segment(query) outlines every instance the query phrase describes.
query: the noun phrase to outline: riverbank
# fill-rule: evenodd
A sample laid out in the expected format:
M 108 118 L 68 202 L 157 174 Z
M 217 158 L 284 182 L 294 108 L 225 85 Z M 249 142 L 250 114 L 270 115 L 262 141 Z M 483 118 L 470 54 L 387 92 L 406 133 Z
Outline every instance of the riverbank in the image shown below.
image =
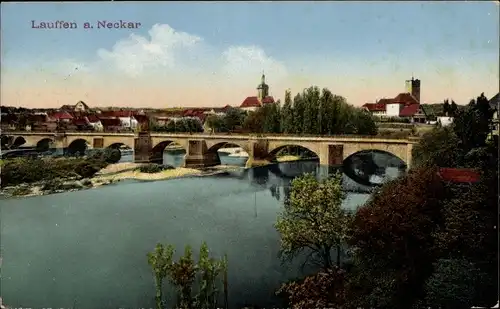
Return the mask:
M 165 180 L 184 177 L 209 176 L 239 169 L 242 167 L 223 165 L 204 169 L 182 168 L 182 167 L 163 170 L 156 173 L 150 173 L 140 172 L 139 169 L 143 164 L 127 162 L 125 163 L 119 163 L 111 164 L 101 170 L 92 177 L 80 179 L 56 179 L 31 183 L 26 183 L 15 186 L 4 187 L 0 191 L 0 196 L 7 197 L 24 197 L 45 195 L 57 193 L 76 191 L 86 189 L 96 188 L 105 185 L 113 184 L 123 180 L 155 181 L 160 180 Z

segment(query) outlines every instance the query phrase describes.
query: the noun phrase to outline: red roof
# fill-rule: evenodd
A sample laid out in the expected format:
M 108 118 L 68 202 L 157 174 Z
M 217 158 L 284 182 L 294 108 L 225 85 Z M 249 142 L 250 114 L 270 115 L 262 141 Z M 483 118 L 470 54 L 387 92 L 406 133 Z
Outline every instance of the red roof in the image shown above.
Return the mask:
M 104 119 L 100 119 L 101 122 L 103 126 L 107 127 L 112 126 L 121 126 L 121 122 L 120 119 L 114 118 L 106 118 Z
M 65 111 L 61 112 L 57 112 L 49 116 L 51 116 L 51 117 L 59 120 L 68 119 L 73 119 L 73 115 L 72 117 L 68 112 L 64 112 Z
M 471 183 L 476 182 L 480 180 L 480 174 L 473 169 L 457 168 L 440 168 L 438 173 L 443 180 L 456 183 Z
M 250 96 L 252 97 L 247 97 L 242 103 L 240 106 L 240 108 L 253 107 L 260 107 L 261 105 L 261 104 L 256 96 Z
M 250 96 L 252 97 L 247 97 L 240 106 L 240 108 L 253 107 L 261 107 L 262 105 L 263 104 L 275 103 L 274 99 L 272 96 L 268 96 L 264 98 L 263 97 L 262 104 L 260 102 L 257 96 Z
M 85 118 L 77 118 L 73 119 L 73 124 L 77 126 L 84 126 L 89 124 L 88 120 Z
M 418 100 L 413 96 L 409 93 L 400 93 L 392 100 L 393 102 L 391 103 L 397 103 L 406 105 L 419 104 Z
M 413 116 L 418 112 L 420 108 L 420 104 L 416 103 L 418 104 L 413 104 L 405 106 L 400 112 L 400 116 L 402 117 L 406 117 Z
M 88 115 L 87 118 L 90 123 L 96 123 L 100 121 L 98 117 L 95 115 Z
M 367 103 L 362 106 L 370 111 L 385 111 L 386 109 L 386 104 L 380 103 Z
M 268 96 L 264 98 L 263 97 L 262 103 L 265 104 L 273 103 L 275 102 L 273 97 L 272 96 Z

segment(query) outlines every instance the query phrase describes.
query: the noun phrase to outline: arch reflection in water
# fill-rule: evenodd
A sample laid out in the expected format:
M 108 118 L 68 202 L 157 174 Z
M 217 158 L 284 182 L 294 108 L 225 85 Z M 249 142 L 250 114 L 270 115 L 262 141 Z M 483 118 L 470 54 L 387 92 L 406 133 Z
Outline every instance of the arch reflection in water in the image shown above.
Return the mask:
M 313 172 L 319 176 L 322 168 L 314 160 L 301 163 L 285 163 L 252 169 L 243 169 L 213 177 L 189 178 L 145 183 L 130 181 L 97 189 L 20 199 L 14 199 L 0 205 L 2 214 L 2 247 L 4 251 L 2 270 L 2 297 L 12 305 L 28 304 L 31 308 L 72 306 L 76 300 L 79 308 L 137 308 L 153 306 L 154 294 L 151 272 L 145 257 L 158 241 L 173 244 L 179 252 L 187 243 L 195 247 L 205 240 L 216 257 L 227 253 L 229 261 L 229 308 L 242 308 L 247 303 L 263 307 L 282 307 L 280 300 L 274 293 L 281 283 L 300 276 L 301 257 L 289 265 L 282 265 L 278 257 L 280 239 L 273 226 L 286 197 L 290 195 L 290 183 L 299 164 L 301 172 Z M 364 202 L 370 195 L 349 191 L 343 207 L 354 209 Z M 344 176 L 344 187 L 352 183 L 353 188 L 363 189 Z M 28 274 L 35 274 L 27 280 Z
M 344 160 L 343 165 L 343 172 L 351 179 L 360 184 L 367 186 L 380 186 L 385 182 L 396 178 L 402 175 L 406 172 L 407 167 L 404 161 L 390 153 L 378 150 L 369 150 L 365 151 L 361 151 L 353 154 Z

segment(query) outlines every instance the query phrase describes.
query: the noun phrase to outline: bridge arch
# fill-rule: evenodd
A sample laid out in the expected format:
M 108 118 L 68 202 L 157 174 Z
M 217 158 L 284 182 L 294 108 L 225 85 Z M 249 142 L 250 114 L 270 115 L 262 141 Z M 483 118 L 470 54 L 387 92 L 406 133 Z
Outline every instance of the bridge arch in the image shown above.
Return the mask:
M 122 142 L 115 142 L 117 143 L 110 144 L 105 147 L 105 148 L 118 149 L 122 148 L 124 146 L 128 148 L 133 150 L 133 148 L 126 144 Z
M 318 147 L 312 147 L 307 143 L 296 142 L 293 142 L 289 143 L 280 143 L 269 148 L 268 155 L 268 160 L 272 162 L 278 161 L 277 160 L 277 155 L 282 151 L 288 148 L 299 148 L 304 149 L 313 154 L 312 158 L 318 158 L 319 160 L 319 151 Z
M 249 153 L 249 149 L 248 144 L 247 142 L 233 141 L 217 141 L 210 143 L 212 142 L 207 141 L 207 152 L 211 153 L 216 152 L 217 152 L 222 148 L 226 147 L 227 146 L 235 146 L 241 148 L 247 153 Z
M 103 143 L 102 147 L 105 148 L 113 148 L 117 147 L 118 148 L 123 145 L 124 145 L 132 149 L 134 149 L 134 139 L 132 138 L 120 138 L 110 137 L 106 137 L 103 139 Z
M 371 181 L 372 176 L 375 176 L 381 179 L 396 177 L 404 173 L 407 169 L 407 163 L 404 159 L 389 151 L 378 149 L 365 149 L 349 154 L 343 161 L 342 169 L 345 175 L 360 184 L 367 186 L 375 186 L 382 185 L 382 181 Z M 395 168 L 397 172 L 395 176 L 387 175 L 387 168 Z
M 86 151 L 91 148 L 91 144 L 86 139 L 80 138 L 74 138 L 69 144 L 67 148 L 67 153 L 70 155 L 79 155 L 81 156 L 85 155 Z
M 54 145 L 54 140 L 50 138 L 43 138 L 36 142 L 36 146 L 37 151 L 44 152 L 50 150 Z
M 1 143 L 0 145 L 2 149 L 10 149 L 15 139 L 14 136 L 1 135 L 0 138 Z
M 164 141 L 157 142 L 152 148 L 150 156 L 150 161 L 154 163 L 160 164 L 164 164 L 163 155 L 165 150 L 168 146 L 172 146 L 176 145 L 180 148 L 175 150 L 178 150 L 184 153 L 183 157 L 185 157 L 187 150 L 185 145 L 183 145 L 177 141 L 173 140 L 162 140 Z
M 27 142 L 25 138 L 21 136 L 19 136 L 14 139 L 14 140 L 11 147 L 14 149 L 15 148 L 17 148 L 26 144 Z

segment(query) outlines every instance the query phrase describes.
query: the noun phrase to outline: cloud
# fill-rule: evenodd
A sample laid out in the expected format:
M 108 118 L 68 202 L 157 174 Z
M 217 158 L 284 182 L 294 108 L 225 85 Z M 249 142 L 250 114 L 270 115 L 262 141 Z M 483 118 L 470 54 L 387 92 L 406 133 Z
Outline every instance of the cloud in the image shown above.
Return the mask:
M 127 38 L 121 40 L 116 43 L 111 50 L 101 49 L 97 51 L 98 55 L 102 61 L 113 65 L 118 69 L 131 76 L 137 76 L 149 69 L 166 68 L 174 68 L 176 64 L 176 58 L 184 51 L 194 48 L 204 40 L 198 36 L 189 34 L 185 32 L 180 32 L 165 24 L 155 24 L 148 32 L 149 38 L 140 35 L 132 34 Z
M 257 46 L 232 46 L 223 52 L 225 63 L 223 67 L 224 72 L 230 76 L 241 74 L 243 74 L 254 77 L 258 74 L 263 71 L 277 79 L 282 78 L 287 75 L 285 64 L 267 55 L 263 49 Z
M 275 80 L 287 75 L 287 71 L 284 63 L 268 55 L 260 46 L 231 46 L 224 50 L 205 42 L 203 38 L 197 35 L 179 31 L 166 24 L 155 24 L 148 32 L 148 36 L 132 34 L 126 38 L 120 40 L 109 50 L 102 48 L 97 51 L 97 60 L 91 64 L 79 64 L 87 70 L 96 70 L 113 72 L 125 75 L 132 78 L 161 74 L 167 75 L 173 73 L 177 75 L 195 74 L 199 77 L 204 76 L 208 78 L 224 80 L 237 78 L 244 80 L 248 77 L 257 81 L 263 70 Z M 77 61 L 66 61 L 66 66 Z

